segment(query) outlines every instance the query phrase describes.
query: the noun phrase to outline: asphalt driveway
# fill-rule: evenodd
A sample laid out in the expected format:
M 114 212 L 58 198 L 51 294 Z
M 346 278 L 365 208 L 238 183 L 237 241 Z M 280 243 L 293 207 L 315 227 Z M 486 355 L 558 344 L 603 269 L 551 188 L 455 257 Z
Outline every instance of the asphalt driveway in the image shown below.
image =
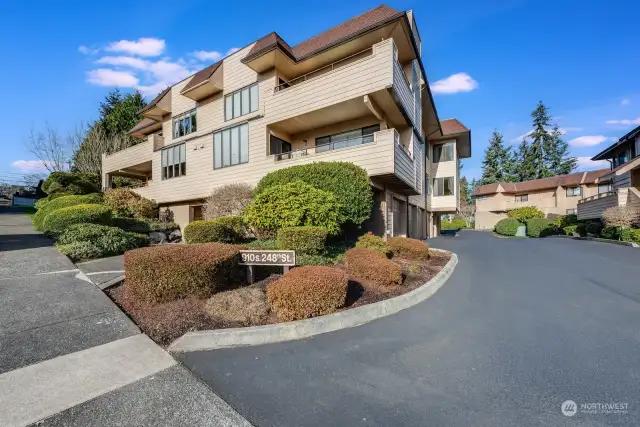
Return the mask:
M 431 299 L 395 315 L 361 326 L 305 340 L 262 346 L 188 353 L 181 356 L 183 363 L 213 388 L 215 392 L 256 426 L 543 426 L 640 426 L 640 250 L 611 244 L 554 238 L 538 239 L 499 239 L 482 232 L 463 232 L 458 237 L 432 239 L 432 246 L 451 250 L 459 254 L 460 262 L 449 282 Z M 625 414 L 579 413 L 570 418 L 562 414 L 560 407 L 568 399 L 579 404 L 627 404 Z

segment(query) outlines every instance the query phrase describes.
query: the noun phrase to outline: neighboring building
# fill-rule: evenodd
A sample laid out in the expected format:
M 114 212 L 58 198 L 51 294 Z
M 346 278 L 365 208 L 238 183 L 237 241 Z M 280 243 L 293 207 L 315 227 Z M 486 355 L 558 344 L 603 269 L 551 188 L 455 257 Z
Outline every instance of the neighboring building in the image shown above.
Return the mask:
M 610 172 L 607 168 L 599 171 L 582 172 L 516 183 L 496 183 L 476 187 L 472 194 L 476 201 L 475 229 L 493 229 L 496 223 L 500 220 L 507 217 L 507 211 L 526 206 L 534 206 L 541 210 L 547 218 L 552 219 L 559 215 L 577 214 L 577 208 L 581 199 L 608 193 L 610 189 L 610 183 L 603 178 Z
M 9 207 L 7 206 L 12 206 L 12 199 L 9 197 L 2 195 L 0 195 L 0 206 Z
M 606 209 L 613 206 L 630 205 L 640 209 L 640 125 L 622 137 L 615 143 L 591 159 L 595 161 L 606 160 L 610 162 L 612 168 L 600 179 L 611 181 L 611 187 L 609 192 L 585 198 L 579 202 L 577 211 L 578 219 L 586 219 L 601 218 Z
M 370 175 L 375 197 L 375 206 L 369 228 L 379 235 L 406 235 L 419 238 L 439 234 L 440 214 L 455 212 L 458 207 L 458 159 L 471 156 L 470 131 L 455 119 L 439 121 L 421 58 L 421 41 L 412 11 L 400 12 L 385 6 L 380 6 L 293 47 L 288 45 L 275 31 L 163 91 L 141 112 L 144 117 L 129 133 L 146 141 L 125 150 L 102 156 L 103 186 L 110 187 L 112 176 L 140 177 L 146 183 L 136 192 L 174 211 L 175 220 L 182 226 L 200 217 L 203 200 L 216 187 L 236 182 L 254 185 L 268 172 L 295 165 L 324 161 L 349 161 L 363 167 Z

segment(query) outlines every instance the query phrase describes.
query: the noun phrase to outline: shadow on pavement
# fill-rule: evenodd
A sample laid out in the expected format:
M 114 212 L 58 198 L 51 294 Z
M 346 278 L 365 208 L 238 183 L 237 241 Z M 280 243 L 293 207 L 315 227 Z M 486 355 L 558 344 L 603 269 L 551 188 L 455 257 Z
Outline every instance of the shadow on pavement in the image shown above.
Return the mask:
M 43 235 L 33 234 L 5 234 L 0 236 L 0 251 L 11 251 L 53 246 L 53 242 Z

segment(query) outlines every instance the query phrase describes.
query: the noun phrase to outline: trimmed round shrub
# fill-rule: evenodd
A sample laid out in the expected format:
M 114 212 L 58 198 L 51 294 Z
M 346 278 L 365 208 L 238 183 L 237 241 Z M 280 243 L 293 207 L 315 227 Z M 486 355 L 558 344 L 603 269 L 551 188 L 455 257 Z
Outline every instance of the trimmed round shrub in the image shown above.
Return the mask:
M 361 248 L 366 248 L 373 249 L 377 251 L 386 257 L 391 257 L 391 252 L 386 241 L 381 237 L 377 236 L 370 232 L 361 236 L 358 239 L 355 246 Z
M 587 234 L 592 234 L 599 237 L 602 230 L 602 223 L 598 221 L 588 221 L 585 225 L 585 230 Z
M 244 221 L 241 217 L 221 217 L 214 220 L 204 220 L 194 221 L 188 224 L 184 230 L 184 238 L 187 243 L 198 243 L 217 242 L 230 243 L 240 241 L 246 236 L 246 227 Z
M 144 198 L 128 188 L 107 189 L 104 194 L 104 205 L 111 209 L 114 215 L 125 217 L 134 217 L 140 219 L 150 218 L 155 218 L 157 210 L 157 206 L 154 201 Z
M 277 235 L 277 245 L 279 249 L 292 250 L 306 254 L 320 254 L 324 252 L 328 231 L 324 227 L 306 226 L 300 226 L 298 227 L 288 227 L 278 230 Z
M 526 221 L 527 228 L 526 231 L 527 236 L 536 238 L 540 237 L 544 237 L 548 235 L 552 234 L 550 223 L 550 221 L 544 218 L 533 218 Z
M 387 242 L 389 248 L 395 257 L 397 256 L 412 260 L 427 260 L 429 257 L 429 246 L 421 240 L 403 237 L 390 237 Z
M 84 223 L 103 224 L 109 224 L 111 217 L 111 211 L 105 206 L 97 204 L 82 204 L 58 209 L 47 215 L 42 225 L 42 229 L 45 233 L 54 234 L 61 233 L 68 227 L 74 224 Z
M 278 280 L 268 284 L 266 290 L 267 297 L 272 309 L 279 319 L 286 321 L 299 320 L 333 313 L 345 305 L 348 287 L 348 276 L 343 270 L 330 267 L 318 266 L 296 267 Z
M 287 184 L 299 180 L 316 188 L 333 194 L 340 207 L 340 215 L 346 223 L 360 225 L 371 216 L 373 205 L 373 193 L 367 172 L 359 166 L 349 162 L 317 162 L 309 164 L 294 166 L 274 171 L 264 176 L 257 185 L 254 194 L 259 195 L 265 192 L 270 187 Z
M 623 228 L 620 232 L 620 240 L 627 242 L 632 242 L 638 244 L 640 244 L 640 229 L 627 228 Z
M 530 219 L 537 218 L 544 218 L 544 213 L 537 208 L 532 206 L 526 206 L 528 207 L 523 207 L 511 210 L 507 212 L 507 216 L 520 222 L 523 223 Z
M 129 250 L 149 245 L 149 239 L 147 235 L 123 231 L 122 229 L 115 227 L 96 224 L 74 224 L 65 229 L 59 236 L 58 240 L 58 244 L 63 245 L 73 244 L 81 242 L 87 242 L 91 244 L 99 254 L 92 258 L 98 257 L 121 254 Z M 83 259 L 88 257 L 79 258 L 71 255 L 71 258 L 79 259 Z
M 301 181 L 295 181 L 282 185 L 276 185 L 270 186 L 260 193 L 245 210 L 245 220 L 253 227 L 262 234 L 273 234 L 278 230 L 285 227 L 304 226 L 318 226 L 326 228 L 331 235 L 339 232 L 342 219 L 340 212 L 340 205 L 332 193 L 315 188 Z
M 401 267 L 389 260 L 377 250 L 368 248 L 356 247 L 345 252 L 344 259 L 345 270 L 350 275 L 374 285 L 384 287 L 400 285 L 402 282 L 402 271 Z
M 517 233 L 518 227 L 522 225 L 518 220 L 510 218 L 506 218 L 497 222 L 495 226 L 495 232 L 501 235 L 511 236 L 515 236 Z
M 461 229 L 466 228 L 466 223 L 464 220 L 460 219 L 455 219 L 452 221 L 442 221 L 441 224 L 441 229 L 444 230 L 456 230 L 456 231 Z
M 124 261 L 126 279 L 125 286 L 132 296 L 142 301 L 152 303 L 164 302 L 186 297 L 193 296 L 200 298 L 210 297 L 213 293 L 225 288 L 229 283 L 237 278 L 240 246 L 217 243 L 186 245 L 163 245 L 137 249 L 125 252 Z
M 236 289 L 222 292 L 213 295 L 207 302 L 205 308 L 206 312 L 211 316 L 229 322 L 239 323 L 246 326 L 255 325 L 268 316 L 269 312 L 269 307 L 264 289 L 255 287 L 244 287 Z
M 42 226 L 45 219 L 48 214 L 58 209 L 59 209 L 82 204 L 100 204 L 102 201 L 102 195 L 97 193 L 96 194 L 80 195 L 68 195 L 55 198 L 43 204 L 33 216 L 32 221 L 36 230 L 42 230 Z
M 602 229 L 601 233 L 601 237 L 606 239 L 619 240 L 620 236 L 619 233 L 619 229 L 616 227 L 606 227 Z
M 56 248 L 63 254 L 75 261 L 97 258 L 104 256 L 99 248 L 90 242 L 86 241 L 76 241 L 66 244 L 62 244 L 56 243 Z
M 42 190 L 49 195 L 57 193 L 65 193 L 79 195 L 94 193 L 101 191 L 101 180 L 98 174 L 56 171 L 51 173 L 42 184 Z

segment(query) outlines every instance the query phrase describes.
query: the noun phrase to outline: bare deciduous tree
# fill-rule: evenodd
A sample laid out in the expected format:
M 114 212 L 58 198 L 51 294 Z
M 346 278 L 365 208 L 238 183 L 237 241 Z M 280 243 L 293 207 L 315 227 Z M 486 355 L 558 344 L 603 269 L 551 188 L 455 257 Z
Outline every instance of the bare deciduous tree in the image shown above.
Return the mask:
M 606 209 L 603 214 L 603 221 L 607 227 L 615 227 L 619 229 L 629 227 L 638 222 L 640 218 L 640 212 L 636 209 L 627 205 L 622 206 L 616 206 Z
M 73 162 L 76 169 L 81 172 L 101 174 L 102 158 L 102 153 L 109 153 L 121 150 L 131 145 L 129 141 L 130 137 L 123 133 L 109 136 L 102 126 L 98 125 L 93 125 L 87 129 L 81 124 L 74 132 L 70 133 L 68 137 L 69 145 L 72 149 L 74 154 Z
M 41 161 L 43 165 L 49 172 L 62 171 L 67 170 L 69 166 L 70 152 L 70 148 L 60 136 L 56 130 L 52 128 L 46 122 L 44 131 L 37 131 L 32 128 L 25 142 L 27 149 L 37 157 Z
M 240 183 L 236 183 L 222 186 L 214 190 L 210 196 L 205 201 L 203 208 L 203 215 L 204 219 L 213 219 L 224 216 L 232 216 L 241 215 L 244 209 L 252 201 L 252 188 L 248 184 Z
M 26 174 L 23 176 L 23 180 L 26 186 L 33 187 L 37 187 L 40 181 L 46 179 L 46 174 L 36 173 L 32 173 L 30 174 Z
M 473 222 L 475 215 L 475 205 L 469 204 L 461 200 L 461 204 L 459 210 L 459 215 L 463 218 L 465 222 L 467 227 L 470 227 L 472 222 Z

